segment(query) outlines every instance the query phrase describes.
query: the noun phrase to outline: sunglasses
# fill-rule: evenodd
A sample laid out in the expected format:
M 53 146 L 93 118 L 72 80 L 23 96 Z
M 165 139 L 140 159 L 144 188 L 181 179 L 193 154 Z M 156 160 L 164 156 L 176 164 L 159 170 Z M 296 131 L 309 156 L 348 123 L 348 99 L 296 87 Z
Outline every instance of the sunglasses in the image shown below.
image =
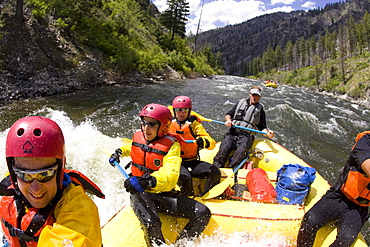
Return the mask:
M 154 121 L 150 122 L 150 121 L 141 120 L 142 127 L 143 126 L 147 126 L 151 128 L 158 126 L 159 126 L 159 122 Z
M 13 170 L 17 178 L 27 183 L 32 183 L 34 179 L 38 180 L 39 182 L 44 183 L 49 181 L 55 177 L 57 169 L 58 169 L 58 164 L 57 164 L 52 167 L 44 169 L 36 170 L 22 170 L 17 168 L 13 166 Z
M 177 112 L 181 112 L 188 113 L 190 109 L 188 108 L 175 108 L 176 113 Z

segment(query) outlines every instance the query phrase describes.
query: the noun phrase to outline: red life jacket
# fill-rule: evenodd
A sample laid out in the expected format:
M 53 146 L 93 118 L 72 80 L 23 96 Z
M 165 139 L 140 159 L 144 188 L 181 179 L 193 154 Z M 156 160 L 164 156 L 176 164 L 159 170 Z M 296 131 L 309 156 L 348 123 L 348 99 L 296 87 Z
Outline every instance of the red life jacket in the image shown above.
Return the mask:
M 350 200 L 358 205 L 363 206 L 370 206 L 370 178 L 365 174 L 358 171 L 355 167 L 351 167 L 351 169 L 349 170 L 347 178 L 343 185 L 341 189 L 342 193 Z M 367 134 L 370 134 L 370 131 L 366 131 L 357 135 L 356 139 L 356 143 L 357 143 L 360 138 Z M 353 150 L 356 144 L 352 147 L 352 151 Z
M 185 121 L 184 125 L 180 126 L 177 120 L 173 120 L 169 132 L 174 133 L 176 133 L 180 135 L 186 140 L 196 140 L 196 135 L 195 135 L 190 127 L 191 124 L 196 120 L 201 121 L 195 117 L 197 116 L 190 116 L 186 122 Z M 188 143 L 182 142 L 184 143 L 180 143 L 181 147 L 181 158 L 186 159 L 196 158 L 198 154 L 198 145 L 195 143 Z
M 8 175 L 1 183 L 1 189 L 0 191 L 1 195 L 7 195 L 2 197 L 0 204 L 0 217 L 3 231 L 10 246 L 19 247 L 32 247 L 37 246 L 39 236 L 43 228 L 48 225 L 52 225 L 55 221 L 53 214 L 55 207 L 60 199 L 62 194 L 61 189 L 47 207 L 41 208 L 26 207 L 26 206 L 22 197 L 16 194 L 15 190 Z M 71 183 L 82 186 L 84 190 L 101 198 L 105 197 L 104 195 L 97 185 L 80 172 L 73 170 L 65 169 L 65 177 L 63 184 L 67 186 Z M 7 189 L 3 188 L 7 185 Z
M 131 156 L 132 162 L 131 171 L 133 176 L 141 176 L 147 173 L 151 173 L 158 170 L 159 168 L 163 166 L 163 158 L 168 152 L 171 147 L 175 141 L 175 138 L 169 135 L 163 137 L 148 144 L 141 130 L 134 132 L 132 145 L 131 150 Z

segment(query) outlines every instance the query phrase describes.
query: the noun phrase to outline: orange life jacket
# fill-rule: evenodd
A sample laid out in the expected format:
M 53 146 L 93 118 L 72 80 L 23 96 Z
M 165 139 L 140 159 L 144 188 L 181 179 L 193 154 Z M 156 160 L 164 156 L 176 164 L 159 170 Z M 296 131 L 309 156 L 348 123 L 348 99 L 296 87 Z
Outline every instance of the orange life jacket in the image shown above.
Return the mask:
M 38 238 L 43 228 L 47 225 L 52 225 L 55 221 L 54 217 L 52 216 L 56 203 L 51 204 L 46 207 L 41 209 L 31 208 L 25 208 L 20 201 L 20 199 L 17 199 L 13 196 L 4 196 L 1 200 L 0 212 L 2 227 L 4 233 L 8 242 L 9 246 L 20 247 L 26 246 L 29 247 L 37 246 Z
M 370 178 L 365 174 L 358 171 L 355 167 L 351 167 L 351 169 L 349 170 L 347 178 L 343 185 L 341 189 L 342 193 L 350 200 L 358 205 L 363 206 L 370 206 Z M 356 139 L 356 143 L 357 143 L 360 138 L 367 134 L 370 134 L 370 131 L 366 131 L 357 135 Z M 356 144 L 352 147 L 352 151 L 353 150 Z
M 167 135 L 163 137 L 148 144 L 142 132 L 143 131 L 136 131 L 133 136 L 133 140 L 131 150 L 131 156 L 132 162 L 131 171 L 133 176 L 141 176 L 147 173 L 151 173 L 157 170 L 163 166 L 163 158 L 168 152 L 171 147 L 175 141 L 174 137 Z
M 196 116 L 192 117 L 192 115 L 181 127 L 180 125 L 176 119 L 172 121 L 172 124 L 170 129 L 169 132 L 174 133 L 176 133 L 180 135 L 186 140 L 196 140 L 196 136 L 193 132 L 190 126 L 195 120 L 197 120 Z M 195 143 L 190 143 L 182 142 L 181 144 L 180 142 L 181 148 L 181 158 L 186 159 L 197 157 L 198 153 L 198 145 Z
M 3 187 L 7 185 L 7 189 L 2 188 L 0 192 L 4 195 L 1 200 L 0 205 L 0 215 L 2 228 L 8 242 L 9 246 L 20 247 L 32 247 L 37 246 L 39 236 L 43 228 L 48 225 L 52 225 L 55 221 L 53 214 L 55 207 L 60 199 L 63 191 L 59 191 L 49 205 L 41 209 L 30 207 L 29 208 L 24 205 L 24 200 L 18 195 L 10 181 L 9 175 L 1 182 L 1 186 Z M 101 198 L 105 197 L 100 188 L 83 174 L 75 170 L 65 169 L 65 174 L 63 182 L 64 186 L 68 186 L 71 183 L 82 186 L 84 190 Z

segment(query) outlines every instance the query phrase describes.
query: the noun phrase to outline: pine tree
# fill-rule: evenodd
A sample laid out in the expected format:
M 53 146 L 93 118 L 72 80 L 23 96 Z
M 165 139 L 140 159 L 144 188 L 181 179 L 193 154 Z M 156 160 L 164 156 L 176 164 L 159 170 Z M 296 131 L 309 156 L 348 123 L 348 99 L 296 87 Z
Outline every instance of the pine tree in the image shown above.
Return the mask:
M 350 56 L 352 57 L 356 49 L 357 41 L 356 39 L 355 22 L 353 17 L 350 17 L 346 24 L 347 28 L 348 28 L 349 46 Z
M 288 64 L 288 70 L 291 70 L 291 66 L 293 61 L 293 45 L 291 41 L 288 41 L 286 44 L 285 53 L 285 57 L 286 61 Z
M 23 0 L 17 0 L 16 5 L 15 18 L 18 22 L 22 22 L 23 20 Z
M 171 34 L 171 41 L 175 40 L 174 39 L 174 35 L 176 34 L 180 36 L 181 38 L 185 38 L 186 30 L 186 22 L 188 21 L 187 17 L 189 14 L 189 3 L 184 0 L 167 0 L 168 8 L 161 15 L 160 20 L 163 25 L 170 30 Z
M 366 11 L 364 16 L 363 18 L 365 29 L 365 36 L 366 44 L 368 48 L 369 51 L 370 49 L 370 14 Z
M 284 63 L 284 54 L 282 50 L 278 44 L 275 49 L 275 56 L 276 66 L 278 69 L 282 67 Z
M 339 55 L 341 67 L 341 71 L 342 79 L 343 84 L 346 84 L 345 67 L 346 56 L 347 50 L 347 41 L 348 39 L 347 34 L 342 24 L 341 26 L 340 24 L 338 37 L 339 51 Z

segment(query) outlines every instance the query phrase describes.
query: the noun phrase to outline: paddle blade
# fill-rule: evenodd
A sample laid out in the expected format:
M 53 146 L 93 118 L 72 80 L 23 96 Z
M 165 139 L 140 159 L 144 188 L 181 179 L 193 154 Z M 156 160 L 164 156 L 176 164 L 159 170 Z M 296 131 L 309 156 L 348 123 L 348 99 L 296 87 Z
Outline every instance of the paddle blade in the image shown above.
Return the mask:
M 125 144 L 130 143 L 133 141 L 131 139 L 127 138 L 121 138 L 124 143 Z
M 203 199 L 210 199 L 218 196 L 222 194 L 228 187 L 233 182 L 232 175 L 232 174 L 225 179 L 221 182 L 215 186 L 205 194 L 202 198 Z
M 195 115 L 196 116 L 202 121 L 212 122 L 214 120 L 206 118 L 202 116 L 196 112 L 195 111 L 191 111 L 191 115 Z

